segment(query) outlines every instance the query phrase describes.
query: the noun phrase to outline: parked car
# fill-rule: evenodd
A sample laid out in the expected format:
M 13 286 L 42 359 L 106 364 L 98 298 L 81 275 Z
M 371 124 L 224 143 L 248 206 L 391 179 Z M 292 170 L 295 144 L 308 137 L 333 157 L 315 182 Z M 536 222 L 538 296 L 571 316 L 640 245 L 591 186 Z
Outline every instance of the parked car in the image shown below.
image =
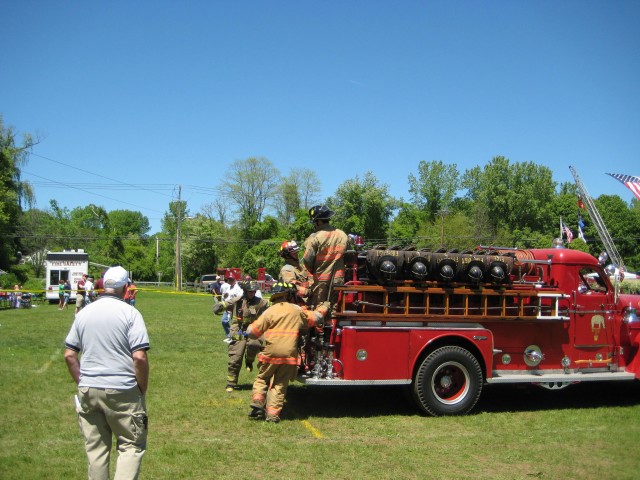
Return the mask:
M 212 288 L 213 283 L 217 281 L 219 275 L 215 274 L 206 274 L 201 276 L 198 285 L 198 290 L 203 291 L 210 293 Z

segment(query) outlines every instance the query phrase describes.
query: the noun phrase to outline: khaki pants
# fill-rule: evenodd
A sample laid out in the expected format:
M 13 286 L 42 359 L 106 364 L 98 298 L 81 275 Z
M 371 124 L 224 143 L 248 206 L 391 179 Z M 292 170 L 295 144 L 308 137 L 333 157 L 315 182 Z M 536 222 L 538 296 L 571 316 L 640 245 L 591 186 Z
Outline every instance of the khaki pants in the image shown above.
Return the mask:
M 283 406 L 289 382 L 296 377 L 298 369 L 298 365 L 261 364 L 260 369 L 253 386 L 252 401 L 251 406 L 262 409 L 266 407 L 266 417 L 279 419 Z M 269 388 L 270 382 L 272 386 Z
M 88 475 L 89 480 L 109 480 L 109 464 L 113 435 L 117 439 L 118 456 L 114 480 L 137 479 L 140 471 L 142 458 L 145 453 L 148 427 L 145 400 L 138 387 L 127 390 L 122 390 L 81 387 L 78 390 L 78 401 L 77 409 L 80 429 L 85 441 L 85 448 L 89 462 Z

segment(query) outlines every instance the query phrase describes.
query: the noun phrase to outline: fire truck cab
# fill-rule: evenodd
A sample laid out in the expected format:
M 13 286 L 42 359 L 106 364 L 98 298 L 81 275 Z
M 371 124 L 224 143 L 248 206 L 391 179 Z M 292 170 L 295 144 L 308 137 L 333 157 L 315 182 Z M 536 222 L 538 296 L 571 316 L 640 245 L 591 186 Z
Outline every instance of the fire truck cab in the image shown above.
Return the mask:
M 419 408 L 431 415 L 465 414 L 474 407 L 486 384 L 511 383 L 530 383 L 557 390 L 581 381 L 632 381 L 640 376 L 638 354 L 640 326 L 635 312 L 640 296 L 620 295 L 600 262 L 588 253 L 562 248 L 522 250 L 485 247 L 463 252 L 438 250 L 392 249 L 381 247 L 351 255 L 348 283 L 337 288 L 339 299 L 334 312 L 322 331 L 307 339 L 300 380 L 310 385 L 408 385 Z

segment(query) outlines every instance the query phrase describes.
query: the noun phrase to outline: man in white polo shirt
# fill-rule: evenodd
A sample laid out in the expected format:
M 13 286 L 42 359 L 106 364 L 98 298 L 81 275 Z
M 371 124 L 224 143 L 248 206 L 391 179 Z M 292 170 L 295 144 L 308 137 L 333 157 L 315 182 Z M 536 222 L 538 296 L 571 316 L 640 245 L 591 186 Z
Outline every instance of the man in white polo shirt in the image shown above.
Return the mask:
M 148 382 L 149 366 L 146 352 L 150 347 L 146 326 L 140 312 L 123 300 L 129 278 L 125 269 L 119 266 L 108 269 L 104 277 L 104 294 L 96 301 L 88 305 L 78 313 L 65 340 L 65 360 L 71 376 L 78 385 L 76 408 L 88 458 L 90 479 L 109 479 L 109 463 L 113 437 L 117 439 L 118 456 L 115 479 L 137 479 L 146 447 L 148 421 L 145 398 Z

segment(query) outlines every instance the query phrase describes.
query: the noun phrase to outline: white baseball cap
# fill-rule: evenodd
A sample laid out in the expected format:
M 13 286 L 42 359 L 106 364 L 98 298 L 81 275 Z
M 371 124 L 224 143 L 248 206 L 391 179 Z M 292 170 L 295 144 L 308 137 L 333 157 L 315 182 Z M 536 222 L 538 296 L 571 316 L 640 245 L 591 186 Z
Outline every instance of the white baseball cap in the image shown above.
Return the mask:
M 115 266 L 108 269 L 104 275 L 104 288 L 119 288 L 124 286 L 130 282 L 129 276 L 127 271 L 123 267 L 119 266 Z

